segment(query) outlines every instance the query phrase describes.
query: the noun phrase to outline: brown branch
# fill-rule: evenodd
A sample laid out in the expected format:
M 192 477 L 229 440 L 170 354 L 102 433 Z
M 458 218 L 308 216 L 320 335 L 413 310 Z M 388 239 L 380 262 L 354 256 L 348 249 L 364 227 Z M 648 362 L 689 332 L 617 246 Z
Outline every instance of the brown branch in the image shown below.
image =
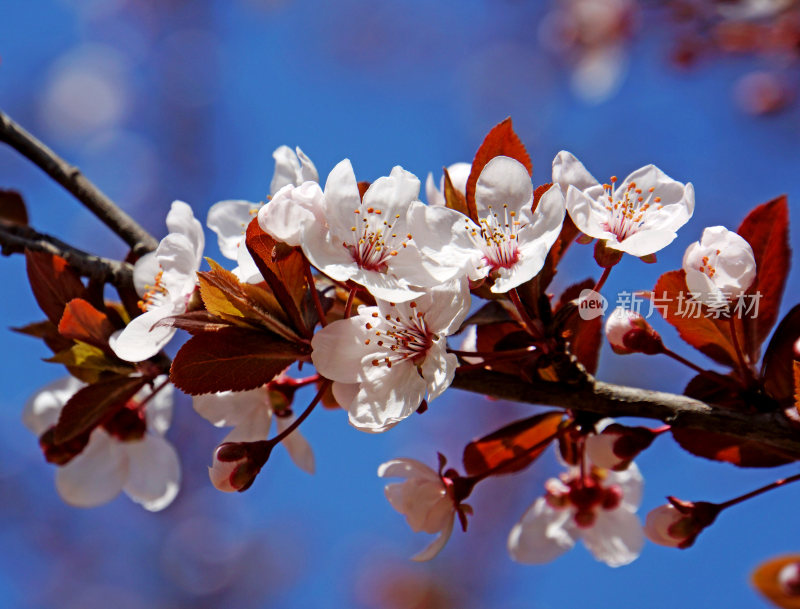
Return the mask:
M 45 252 L 62 257 L 83 276 L 89 277 L 104 282 L 110 283 L 118 287 L 129 287 L 133 285 L 133 266 L 127 263 L 95 256 L 77 249 L 51 236 L 40 233 L 30 227 L 11 223 L 0 220 L 0 239 L 1 253 L 6 256 L 16 253 L 23 253 L 26 248 L 31 250 Z
M 531 383 L 510 375 L 484 370 L 472 370 L 467 373 L 457 374 L 452 386 L 472 392 L 512 401 L 558 407 L 616 417 L 630 416 L 660 420 L 674 427 L 721 433 L 747 440 L 760 442 L 787 456 L 800 460 L 800 427 L 779 413 L 747 413 L 724 409 L 685 396 L 613 384 L 595 380 L 590 377 L 582 383 L 575 385 L 542 381 Z
M 156 248 L 158 244 L 157 240 L 153 237 L 132 218 L 123 211 L 79 171 L 77 167 L 70 165 L 0 110 L 0 141 L 9 145 L 35 164 L 69 192 L 130 246 L 138 256 Z

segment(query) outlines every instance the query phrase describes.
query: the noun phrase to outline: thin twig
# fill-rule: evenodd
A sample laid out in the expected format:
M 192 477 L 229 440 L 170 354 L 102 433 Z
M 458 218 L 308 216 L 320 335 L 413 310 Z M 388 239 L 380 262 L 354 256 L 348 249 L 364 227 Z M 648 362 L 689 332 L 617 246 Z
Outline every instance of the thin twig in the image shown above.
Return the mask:
M 619 385 L 594 380 L 590 377 L 583 383 L 573 384 L 542 381 L 528 382 L 513 376 L 491 371 L 470 370 L 467 374 L 456 374 L 452 387 L 512 401 L 565 408 L 616 417 L 630 416 L 660 420 L 674 427 L 726 434 L 744 440 L 760 442 L 782 455 L 800 460 L 800 427 L 780 413 L 749 413 L 720 408 L 686 396 Z
M 41 233 L 27 226 L 0 221 L 0 252 L 4 255 L 10 255 L 16 253 L 23 253 L 26 248 L 32 250 L 57 255 L 63 258 L 83 276 L 92 278 L 121 287 L 132 286 L 133 276 L 133 266 L 127 263 L 95 256 L 82 251 L 67 244 L 54 237 Z
M 0 110 L 0 142 L 6 143 L 35 164 L 69 192 L 130 246 L 138 256 L 154 249 L 158 246 L 157 240 L 122 210 L 80 172 L 78 168 L 70 165 Z

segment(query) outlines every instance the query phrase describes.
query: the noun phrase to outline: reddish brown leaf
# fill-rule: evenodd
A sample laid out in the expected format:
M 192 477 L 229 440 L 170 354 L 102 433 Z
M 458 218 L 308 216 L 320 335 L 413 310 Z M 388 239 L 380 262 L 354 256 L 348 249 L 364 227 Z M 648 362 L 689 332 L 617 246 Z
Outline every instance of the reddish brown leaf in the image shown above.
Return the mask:
M 231 327 L 237 325 L 233 322 L 221 318 L 203 310 L 189 312 L 179 315 L 166 318 L 158 322 L 155 326 L 166 325 L 180 329 L 194 335 L 210 332 L 215 332 L 224 328 Z
M 78 298 L 70 301 L 66 306 L 58 327 L 58 331 L 67 338 L 84 342 L 104 350 L 108 350 L 108 340 L 115 329 L 105 314 L 97 310 L 88 301 Z
M 471 442 L 465 447 L 462 459 L 466 473 L 471 476 L 482 474 L 497 467 L 493 475 L 507 474 L 522 470 L 532 463 L 545 449 L 554 438 L 564 414 L 560 411 L 548 411 L 506 426 L 482 438 Z
M 775 399 L 785 405 L 790 404 L 794 392 L 793 375 L 794 345 L 796 341 L 800 339 L 800 305 L 795 305 L 779 324 L 768 346 L 763 360 L 762 371 L 762 377 L 766 391 Z
M 477 210 L 475 200 L 475 191 L 477 182 L 481 172 L 487 163 L 496 156 L 507 156 L 513 158 L 523 164 L 531 176 L 532 174 L 532 163 L 525 147 L 513 129 L 510 116 L 491 129 L 478 150 L 472 164 L 472 168 L 466 186 L 466 200 L 469 217 L 478 224 Z
M 688 309 L 687 301 L 690 293 L 686 284 L 685 274 L 683 270 L 665 272 L 658 280 L 652 294 L 655 299 L 655 305 L 666 321 L 676 328 L 682 339 L 712 359 L 726 366 L 735 367 L 737 360 L 736 352 L 731 339 L 730 329 L 727 320 L 705 317 L 706 311 L 695 305 L 697 309 Z
M 467 205 L 465 195 L 459 191 L 453 186 L 449 173 L 446 168 L 443 169 L 444 177 L 444 195 L 447 207 L 468 216 L 469 212 Z
M 310 336 L 311 331 L 304 322 L 302 313 L 305 294 L 307 289 L 305 270 L 306 262 L 301 250 L 295 249 L 287 255 L 277 258 L 276 253 L 279 243 L 260 228 L 257 219 L 253 219 L 247 229 L 246 238 L 246 245 L 266 282 L 287 316 L 301 335 Z
M 793 594 L 787 594 L 780 582 L 780 573 L 787 566 L 794 563 L 800 563 L 800 554 L 792 554 L 774 558 L 758 566 L 751 575 L 751 582 L 756 589 L 773 604 L 782 609 L 800 609 L 800 596 Z
M 86 298 L 86 290 L 78 275 L 68 264 L 66 260 L 58 256 L 42 252 L 36 252 L 26 249 L 25 253 L 26 257 L 27 272 L 33 293 L 40 307 L 52 323 L 59 325 L 66 304 L 75 298 Z
M 123 408 L 128 401 L 143 387 L 148 383 L 144 377 L 117 377 L 83 387 L 68 400 L 61 413 L 54 431 L 54 441 L 59 444 L 67 442 L 94 428 L 104 420 Z
M 752 210 L 743 221 L 737 232 L 751 245 L 756 263 L 757 277 L 747 293 L 760 294 L 757 315 L 748 316 L 744 319 L 747 350 L 753 362 L 758 361 L 761 345 L 766 339 L 776 321 L 789 269 L 791 254 L 789 245 L 788 226 L 789 221 L 787 198 L 783 195 Z
M 18 192 L 11 190 L 0 190 L 0 220 L 9 222 L 13 224 L 28 225 L 28 213 L 23 198 Z
M 562 334 L 567 344 L 569 352 L 574 355 L 589 373 L 594 374 L 597 370 L 603 335 L 602 317 L 598 317 L 588 320 L 584 320 L 578 315 L 570 315 L 567 320 L 562 330 Z
M 793 363 L 794 389 L 794 402 L 796 411 L 800 414 L 800 361 L 795 360 Z
M 70 347 L 74 342 L 62 336 L 58 331 L 57 325 L 48 320 L 45 321 L 32 323 L 22 327 L 12 328 L 12 330 L 26 335 L 42 339 L 49 348 L 55 353 L 59 352 Z
M 773 451 L 768 447 L 758 442 L 745 440 L 741 438 L 722 434 L 682 428 L 672 428 L 672 435 L 679 445 L 692 454 L 712 460 L 727 462 L 742 467 L 773 467 L 793 462 L 794 459 Z
M 238 391 L 255 389 L 272 380 L 275 376 L 300 357 L 308 354 L 309 349 L 305 344 L 285 341 L 264 333 L 240 328 L 225 328 L 216 332 L 201 334 L 193 337 L 183 345 L 173 360 L 170 375 L 172 382 L 183 391 L 191 395 L 224 391 Z

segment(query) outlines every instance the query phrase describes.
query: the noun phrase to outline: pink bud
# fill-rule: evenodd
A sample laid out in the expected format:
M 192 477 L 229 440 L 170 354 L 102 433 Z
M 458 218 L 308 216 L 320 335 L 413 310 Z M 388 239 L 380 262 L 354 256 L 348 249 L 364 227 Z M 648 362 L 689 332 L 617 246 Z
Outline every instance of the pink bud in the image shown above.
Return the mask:
M 796 562 L 792 562 L 783 567 L 778 574 L 778 581 L 782 592 L 789 596 L 800 596 L 800 563 Z
M 686 517 L 682 514 L 671 504 L 667 504 L 658 507 L 647 514 L 644 529 L 645 534 L 649 540 L 660 545 L 671 547 L 677 547 L 686 539 L 681 536 L 675 536 L 670 532 L 675 530 L 672 528 Z
M 586 451 L 590 461 L 601 468 L 619 471 L 626 469 L 640 452 L 649 447 L 656 435 L 652 430 L 645 427 L 629 427 L 615 423 L 605 426 L 601 433 L 589 435 L 586 439 Z
M 662 342 L 660 337 L 639 313 L 618 307 L 608 317 L 605 329 L 606 335 L 613 350 L 619 354 L 628 354 L 638 352 L 649 354 L 654 354 L 662 352 L 663 348 Z
M 686 502 L 669 497 L 670 504 L 657 507 L 647 515 L 644 530 L 646 536 L 655 543 L 670 547 L 677 547 L 683 549 L 690 547 L 702 530 L 713 523 L 720 510 L 718 505 L 706 502 Z
M 271 444 L 265 441 L 236 443 L 227 442 L 220 445 L 216 450 L 214 455 L 213 464 L 209 469 L 209 476 L 214 486 L 219 490 L 225 492 L 243 491 L 250 487 L 268 458 L 272 448 Z

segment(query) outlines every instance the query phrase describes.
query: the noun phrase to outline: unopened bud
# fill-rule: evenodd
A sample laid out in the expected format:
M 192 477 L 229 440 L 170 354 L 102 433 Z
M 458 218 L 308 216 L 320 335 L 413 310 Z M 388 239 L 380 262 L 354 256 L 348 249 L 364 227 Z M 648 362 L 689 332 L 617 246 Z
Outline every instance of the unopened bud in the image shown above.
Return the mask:
M 272 444 L 266 441 L 237 443 L 227 442 L 222 444 L 215 450 L 213 464 L 209 469 L 209 476 L 216 489 L 225 492 L 243 491 L 251 486 L 263 466 L 266 462 L 272 449 Z
M 652 542 L 669 547 L 675 547 L 683 549 L 690 547 L 702 530 L 713 523 L 720 510 L 719 506 L 706 502 L 685 502 L 669 497 L 670 503 L 656 508 L 647 514 L 644 530 L 645 534 Z
M 641 451 L 648 448 L 657 434 L 647 427 L 629 427 L 615 423 L 605 427 L 601 433 L 591 435 L 586 438 L 586 450 L 590 461 L 599 467 L 616 471 L 625 470 Z
M 792 562 L 783 567 L 778 574 L 778 582 L 782 592 L 789 596 L 800 596 L 800 563 L 796 562 Z
M 627 354 L 639 352 L 651 355 L 663 352 L 663 344 L 659 335 L 647 322 L 641 314 L 621 307 L 617 307 L 609 316 L 606 322 L 605 332 L 610 344 L 616 354 Z

